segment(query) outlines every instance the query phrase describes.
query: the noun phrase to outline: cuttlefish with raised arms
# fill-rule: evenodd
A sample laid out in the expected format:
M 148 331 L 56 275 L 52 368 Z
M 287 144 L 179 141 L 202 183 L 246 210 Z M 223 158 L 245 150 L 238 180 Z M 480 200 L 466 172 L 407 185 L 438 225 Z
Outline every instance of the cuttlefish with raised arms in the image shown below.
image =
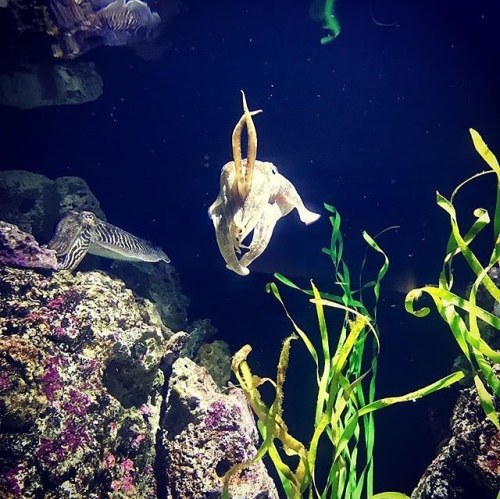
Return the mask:
M 270 240 L 277 221 L 296 208 L 301 221 L 307 225 L 319 219 L 320 215 L 307 209 L 293 184 L 282 175 L 274 164 L 257 160 L 257 135 L 252 116 L 263 111 L 249 111 L 244 92 L 242 91 L 244 113 L 234 128 L 232 139 L 233 160 L 223 166 L 220 179 L 220 193 L 208 211 L 214 225 L 218 246 L 228 268 L 240 275 L 249 275 L 248 266 L 265 251 Z M 242 159 L 241 134 L 246 125 L 248 139 L 246 159 Z M 253 236 L 249 246 L 244 245 L 243 241 L 253 230 Z M 247 250 L 238 260 L 237 254 L 241 254 L 243 248 Z

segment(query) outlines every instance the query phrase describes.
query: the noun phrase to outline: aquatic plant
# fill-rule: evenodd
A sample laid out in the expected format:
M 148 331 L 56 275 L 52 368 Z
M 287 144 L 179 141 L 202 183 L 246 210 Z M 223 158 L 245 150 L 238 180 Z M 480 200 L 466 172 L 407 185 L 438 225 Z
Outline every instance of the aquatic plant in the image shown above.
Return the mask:
M 467 179 L 454 190 L 449 200 L 437 192 L 436 197 L 437 203 L 450 217 L 451 231 L 442 268 L 437 286 L 426 286 L 409 291 L 405 299 L 406 310 L 419 318 L 429 314 L 430 307 L 415 309 L 415 302 L 425 293 L 432 298 L 439 314 L 448 325 L 460 349 L 470 365 L 471 375 L 485 413 L 495 426 L 500 430 L 500 421 L 494 402 L 494 395 L 500 398 L 500 381 L 492 369 L 492 363 L 500 363 L 500 352 L 492 348 L 484 338 L 485 324 L 499 331 L 500 327 L 500 318 L 479 306 L 477 302 L 478 292 L 481 288 L 497 302 L 500 302 L 500 291 L 490 274 L 500 261 L 500 166 L 495 156 L 489 149 L 477 131 L 470 129 L 474 147 L 490 168 Z M 497 184 L 496 193 L 496 201 L 493 224 L 493 238 L 494 244 L 488 261 L 484 265 L 471 248 L 471 244 L 481 232 L 491 221 L 487 209 L 479 208 L 474 210 L 475 221 L 465 234 L 460 228 L 454 203 L 455 197 L 466 184 L 481 176 L 492 173 L 496 175 Z M 454 282 L 453 275 L 454 258 L 461 255 L 475 275 L 468 297 L 463 297 L 452 291 Z
M 379 333 L 376 321 L 376 311 L 381 282 L 389 266 L 389 259 L 373 238 L 364 231 L 363 236 L 368 245 L 383 257 L 383 263 L 375 279 L 365 284 L 358 290 L 352 289 L 349 269 L 343 258 L 343 240 L 340 228 L 341 218 L 335 208 L 325 204 L 325 208 L 331 213 L 332 233 L 330 247 L 322 250 L 332 259 L 336 293 L 321 293 L 311 280 L 311 289 L 303 289 L 280 274 L 274 274 L 279 282 L 307 294 L 315 307 L 320 336 L 321 348 L 317 349 L 307 334 L 289 314 L 276 283 L 268 284 L 267 289 L 281 304 L 294 329 L 294 333 L 283 341 L 275 380 L 254 376 L 246 360 L 252 348 L 247 344 L 233 356 L 232 369 L 256 416 L 263 441 L 254 458 L 234 466 L 224 477 L 224 497 L 229 497 L 229 487 L 232 476 L 268 454 L 276 469 L 286 496 L 290 498 L 310 497 L 343 498 L 377 497 L 373 495 L 373 452 L 375 435 L 373 411 L 400 402 L 414 400 L 448 386 L 464 378 L 464 372 L 458 371 L 416 391 L 397 397 L 375 400 L 375 384 L 379 346 Z M 308 447 L 291 435 L 283 416 L 284 385 L 292 341 L 300 338 L 316 365 L 317 394 L 311 438 Z M 325 307 L 334 309 L 342 314 L 342 322 L 335 349 L 332 348 L 325 313 Z M 316 474 L 316 460 L 320 446 L 332 456 L 325 483 L 319 484 Z M 275 395 L 273 402 L 268 406 L 261 397 L 260 388 L 266 381 L 274 387 Z M 369 289 L 373 294 L 374 304 L 371 313 L 364 303 L 364 297 Z M 378 498 L 393 498 L 406 496 L 396 493 L 385 493 Z M 290 455 L 299 458 L 294 467 L 290 463 Z M 274 444 L 277 439 L 281 445 Z
M 322 23 L 324 28 L 330 32 L 321 38 L 321 44 L 326 44 L 334 40 L 341 32 L 341 27 L 338 19 L 335 14 L 335 0 L 315 0 L 309 10 L 310 17 Z

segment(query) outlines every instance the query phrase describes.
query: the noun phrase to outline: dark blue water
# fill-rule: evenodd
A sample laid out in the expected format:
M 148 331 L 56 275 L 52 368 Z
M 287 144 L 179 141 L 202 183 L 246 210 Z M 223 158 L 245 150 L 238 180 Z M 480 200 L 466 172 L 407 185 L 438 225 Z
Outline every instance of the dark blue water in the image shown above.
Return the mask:
M 404 292 L 412 287 L 437 281 L 450 230 L 446 214 L 435 205 L 436 189 L 447 196 L 460 181 L 485 167 L 470 143 L 468 127 L 477 128 L 492 149 L 500 154 L 500 46 L 498 42 L 499 2 L 482 0 L 471 2 L 407 0 L 339 1 L 337 10 L 343 33 L 330 44 L 321 45 L 322 27 L 308 17 L 308 2 L 260 1 L 187 2 L 186 10 L 172 22 L 168 36 L 172 46 L 159 61 L 146 62 L 126 48 L 97 49 L 81 58 L 94 61 L 105 83 L 104 96 L 90 104 L 23 111 L 2 107 L 2 168 L 31 170 L 53 177 L 72 174 L 84 178 L 98 198 L 110 222 L 163 246 L 180 274 L 183 290 L 191 298 L 190 319 L 209 317 L 234 351 L 247 342 L 253 345 L 252 363 L 260 374 L 272 374 L 282 339 L 292 331 L 278 304 L 263 289 L 276 270 L 306 285 L 310 277 L 324 290 L 332 289 L 332 268 L 321 248 L 328 245 L 330 229 L 323 202 L 333 203 L 343 217 L 346 259 L 356 277 L 365 249 L 360 232 L 365 229 L 373 235 L 392 225 L 400 226 L 378 239 L 392 261 L 382 292 L 379 320 L 382 336 L 378 390 L 380 397 L 408 392 L 450 372 L 457 349 L 445 325 L 435 315 L 419 320 L 403 311 Z M 309 227 L 302 226 L 295 212 L 279 222 L 266 253 L 252 265 L 249 277 L 241 277 L 225 269 L 206 210 L 217 196 L 220 167 L 231 159 L 230 134 L 241 113 L 240 89 L 245 90 L 250 109 L 262 108 L 265 112 L 255 118 L 259 140 L 258 159 L 274 162 L 298 189 L 308 207 L 323 212 L 322 220 Z M 377 415 L 376 490 L 410 491 L 433 456 L 439 439 L 439 427 L 445 426 L 456 393 L 449 391 L 413 404 L 388 409 Z M 289 375 L 287 405 L 291 429 L 303 437 L 311 419 L 303 403 L 314 396 L 313 365 L 296 343 Z M 471 209 L 478 206 L 492 207 L 495 183 L 485 178 L 459 196 L 459 208 L 465 226 L 472 222 Z M 315 333 L 313 312 L 301 296 L 285 294 L 304 327 Z M 375 256 L 368 261 L 367 274 L 378 269 Z M 464 270 L 459 286 L 464 290 L 471 277 Z

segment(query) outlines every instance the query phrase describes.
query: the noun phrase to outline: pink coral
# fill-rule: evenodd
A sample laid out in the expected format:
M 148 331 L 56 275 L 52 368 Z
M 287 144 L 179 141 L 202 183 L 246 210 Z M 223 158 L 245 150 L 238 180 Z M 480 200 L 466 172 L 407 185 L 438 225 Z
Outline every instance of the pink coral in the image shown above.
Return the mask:
M 122 470 L 127 471 L 132 471 L 134 468 L 134 464 L 132 460 L 130 459 L 126 459 L 120 465 Z
M 143 416 L 148 416 L 151 414 L 151 410 L 149 406 L 145 404 L 142 404 L 139 409 L 140 414 L 145 415 Z
M 138 434 L 133 440 L 131 446 L 133 447 L 131 448 L 137 449 L 139 448 L 142 441 L 146 438 L 145 434 L 141 433 L 142 434 Z
M 120 464 L 120 468 L 123 474 L 121 479 L 113 480 L 111 486 L 112 490 L 120 490 L 124 492 L 130 492 L 135 490 L 133 471 L 134 469 L 134 462 L 130 459 L 126 459 Z
M 102 468 L 105 469 L 109 469 L 115 466 L 116 460 L 115 456 L 111 453 L 108 453 L 105 457 L 102 463 Z

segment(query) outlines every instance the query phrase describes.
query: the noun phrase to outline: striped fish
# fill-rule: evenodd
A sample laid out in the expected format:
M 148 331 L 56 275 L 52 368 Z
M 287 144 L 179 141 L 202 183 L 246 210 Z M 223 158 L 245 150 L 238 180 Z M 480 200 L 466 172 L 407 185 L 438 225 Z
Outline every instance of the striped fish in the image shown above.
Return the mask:
M 57 256 L 61 259 L 57 269 L 75 269 L 87 253 L 118 260 L 150 262 L 164 261 L 169 264 L 170 259 L 161 249 L 153 246 L 148 242 L 133 235 L 113 225 L 98 219 L 91 211 L 71 211 L 59 222 L 54 236 L 48 244 L 48 248 L 56 251 Z

